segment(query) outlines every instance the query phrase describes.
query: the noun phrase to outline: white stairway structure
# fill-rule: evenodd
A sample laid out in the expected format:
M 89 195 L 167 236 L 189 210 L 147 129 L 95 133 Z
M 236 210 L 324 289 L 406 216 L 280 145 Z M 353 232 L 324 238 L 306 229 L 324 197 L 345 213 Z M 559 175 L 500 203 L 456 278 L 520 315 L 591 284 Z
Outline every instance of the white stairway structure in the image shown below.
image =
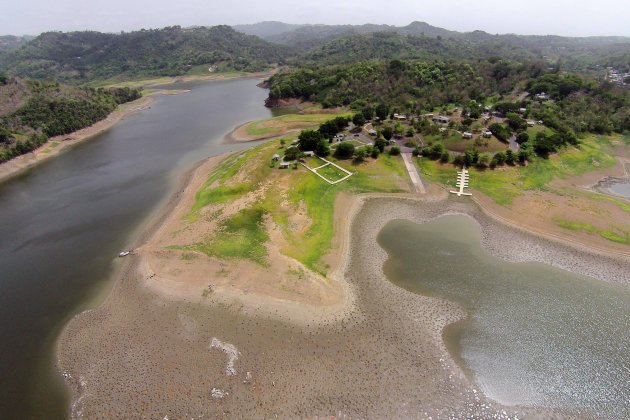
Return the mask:
M 457 195 L 458 197 L 463 195 L 467 196 L 471 196 L 473 194 L 464 192 L 464 188 L 467 188 L 469 185 L 469 175 L 468 171 L 464 165 L 462 171 L 458 171 L 456 186 L 460 189 L 457 191 L 452 190 L 449 192 Z

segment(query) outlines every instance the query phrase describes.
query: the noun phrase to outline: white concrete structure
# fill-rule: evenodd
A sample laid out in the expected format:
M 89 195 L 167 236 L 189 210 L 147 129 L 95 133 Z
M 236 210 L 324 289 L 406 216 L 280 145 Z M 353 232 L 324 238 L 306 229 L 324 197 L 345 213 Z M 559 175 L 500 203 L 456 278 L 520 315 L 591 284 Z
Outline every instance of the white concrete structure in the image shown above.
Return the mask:
M 467 188 L 469 185 L 469 173 L 464 165 L 462 171 L 458 171 L 456 186 L 460 189 L 457 191 L 452 190 L 449 192 L 457 195 L 458 196 L 463 196 L 461 195 L 470 196 L 473 194 L 464 192 L 464 188 Z

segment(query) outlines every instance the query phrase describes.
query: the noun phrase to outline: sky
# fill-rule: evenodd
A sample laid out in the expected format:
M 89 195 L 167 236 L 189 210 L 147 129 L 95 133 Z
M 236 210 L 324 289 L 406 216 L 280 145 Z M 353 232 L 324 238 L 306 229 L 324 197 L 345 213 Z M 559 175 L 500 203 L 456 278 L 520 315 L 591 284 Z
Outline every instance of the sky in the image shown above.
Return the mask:
M 268 20 L 275 20 L 290 23 L 360 24 L 367 23 L 382 23 L 400 26 L 418 20 L 447 29 L 461 31 L 483 30 L 490 33 L 549 34 L 572 36 L 617 35 L 630 36 L 630 0 L 479 0 L 430 0 L 271 0 L 265 1 L 241 0 L 237 1 L 191 0 L 0 0 L 0 34 L 35 35 L 47 31 L 95 30 L 105 32 L 127 31 L 177 25 L 181 26 L 253 23 Z

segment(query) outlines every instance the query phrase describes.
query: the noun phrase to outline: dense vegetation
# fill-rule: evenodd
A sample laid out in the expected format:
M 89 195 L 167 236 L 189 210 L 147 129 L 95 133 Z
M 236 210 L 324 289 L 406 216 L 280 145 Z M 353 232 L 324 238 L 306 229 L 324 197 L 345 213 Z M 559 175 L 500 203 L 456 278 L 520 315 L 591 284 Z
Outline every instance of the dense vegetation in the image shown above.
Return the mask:
M 270 44 L 258 38 L 237 32 L 227 26 L 221 26 L 184 29 L 178 26 L 160 29 L 135 31 L 128 33 L 114 34 L 95 32 L 52 32 L 44 33 L 21 47 L 0 56 L 0 68 L 9 74 L 38 79 L 49 79 L 72 82 L 82 82 L 120 77 L 128 78 L 183 75 L 198 65 L 215 66 L 219 69 L 250 71 L 264 70 L 274 63 L 282 63 L 288 48 Z
M 319 102 L 328 107 L 346 105 L 358 110 L 383 103 L 395 111 L 412 113 L 429 112 L 449 104 L 467 106 L 472 101 L 482 104 L 488 103 L 495 104 L 503 115 L 520 108 L 527 107 L 529 116 L 538 120 L 544 120 L 547 126 L 559 130 L 571 129 L 576 132 L 592 132 L 601 133 L 620 132 L 630 129 L 630 93 L 628 89 L 607 83 L 586 79 L 574 74 L 563 74 L 555 69 L 549 70 L 543 62 L 519 63 L 491 59 L 475 61 L 368 61 L 348 65 L 304 67 L 274 75 L 269 81 L 270 91 L 268 104 L 273 105 L 278 99 L 295 97 Z M 500 103 L 500 99 L 520 96 L 525 99 L 510 104 Z M 538 93 L 547 93 L 551 101 L 536 101 L 533 95 Z M 480 109 L 467 109 L 474 112 L 479 113 Z
M 415 60 L 367 61 L 352 64 L 329 66 L 306 66 L 277 74 L 269 80 L 270 91 L 268 105 L 272 106 L 282 99 L 295 97 L 318 102 L 327 107 L 348 106 L 358 112 L 352 120 L 358 125 L 377 116 L 382 125 L 378 130 L 378 136 L 388 140 L 394 135 L 412 137 L 418 132 L 430 143 L 422 152 L 425 156 L 447 162 L 451 159 L 444 145 L 444 139 L 455 137 L 450 143 L 461 141 L 463 131 L 475 131 L 479 137 L 483 127 L 505 145 L 513 138 L 521 145 L 519 153 L 508 150 L 496 150 L 490 157 L 477 151 L 478 142 L 471 143 L 466 153 L 456 154 L 455 163 L 491 167 L 527 161 L 535 155 L 545 158 L 567 145 L 578 145 L 580 136 L 587 133 L 607 134 L 630 131 L 630 90 L 624 87 L 549 68 L 544 62 L 517 63 L 499 59 L 470 61 L 456 60 L 427 62 Z M 459 108 L 458 116 L 443 128 L 420 115 L 433 112 L 448 112 L 455 108 Z M 395 112 L 415 116 L 407 125 L 388 122 Z M 533 124 L 537 121 L 544 121 L 544 130 L 528 130 L 528 120 Z M 486 123 L 490 118 L 488 110 L 492 110 L 498 119 Z
M 431 109 L 442 104 L 464 102 L 473 99 L 483 102 L 487 98 L 497 95 L 510 93 L 518 83 L 543 73 L 546 65 L 539 62 L 528 64 L 515 64 L 501 60 L 467 61 L 366 61 L 353 64 L 329 66 L 306 66 L 278 74 L 269 79 L 270 93 L 270 103 L 277 99 L 295 97 L 319 102 L 326 106 L 348 105 L 355 107 L 368 103 L 383 102 L 412 111 L 423 109 Z
M 4 92 L 10 92 L 10 96 L 20 96 L 21 100 L 9 111 L 0 116 L 0 163 L 29 152 L 40 146 L 50 137 L 70 133 L 93 124 L 103 119 L 120 104 L 131 101 L 140 97 L 140 92 L 127 88 L 105 89 L 77 88 L 61 85 L 55 82 L 25 81 L 17 79 L 8 79 L 0 91 L 0 97 L 5 97 Z

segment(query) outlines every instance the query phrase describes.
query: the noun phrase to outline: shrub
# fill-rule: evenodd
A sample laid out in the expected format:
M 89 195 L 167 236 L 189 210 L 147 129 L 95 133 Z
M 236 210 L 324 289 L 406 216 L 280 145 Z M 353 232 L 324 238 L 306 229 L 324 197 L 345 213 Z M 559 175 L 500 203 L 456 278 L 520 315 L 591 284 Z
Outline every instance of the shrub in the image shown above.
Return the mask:
M 395 156 L 400 155 L 401 152 L 399 147 L 395 146 L 394 146 L 390 148 L 389 153 L 391 156 Z
M 348 159 L 352 157 L 354 155 L 355 151 L 355 147 L 352 143 L 348 142 L 342 142 L 342 143 L 338 145 L 336 149 L 335 148 L 334 156 L 339 159 Z

